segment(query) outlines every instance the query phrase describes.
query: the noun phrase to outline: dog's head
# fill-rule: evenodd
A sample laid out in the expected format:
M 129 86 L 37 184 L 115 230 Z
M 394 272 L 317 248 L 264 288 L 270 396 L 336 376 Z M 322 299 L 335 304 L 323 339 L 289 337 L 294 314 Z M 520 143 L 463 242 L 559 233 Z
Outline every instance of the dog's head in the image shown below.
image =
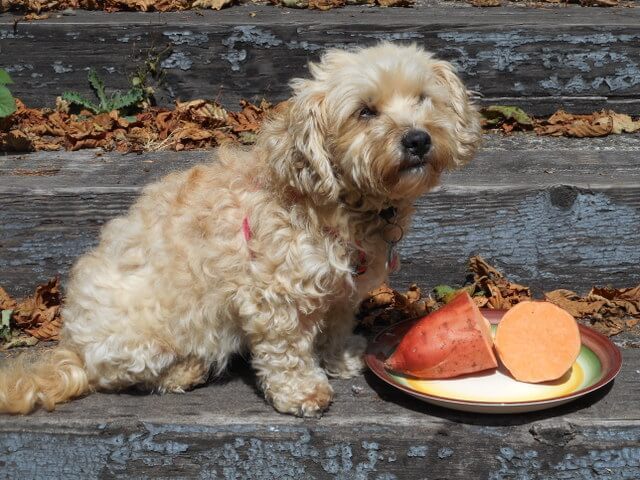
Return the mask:
M 357 206 L 382 204 L 405 199 L 410 201 L 437 184 L 442 171 L 455 168 L 470 160 L 480 142 L 481 136 L 478 113 L 469 100 L 467 91 L 449 63 L 437 60 L 429 53 L 414 45 L 404 46 L 385 43 L 355 51 L 330 50 L 323 55 L 320 62 L 310 64 L 312 79 L 294 79 L 291 84 L 295 92 L 286 109 L 264 127 L 260 142 L 268 151 L 269 162 L 275 176 L 301 193 L 313 197 L 318 204 L 342 200 Z

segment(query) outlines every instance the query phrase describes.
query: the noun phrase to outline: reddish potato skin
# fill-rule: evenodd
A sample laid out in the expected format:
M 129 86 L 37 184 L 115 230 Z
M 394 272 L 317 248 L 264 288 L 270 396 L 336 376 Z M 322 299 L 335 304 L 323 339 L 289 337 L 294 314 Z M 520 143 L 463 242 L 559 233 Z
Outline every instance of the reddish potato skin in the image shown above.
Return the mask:
M 419 320 L 405 335 L 394 352 L 385 362 L 385 366 L 391 370 L 424 379 L 445 379 L 498 367 L 494 352 L 489 323 L 483 316 L 467 292 L 462 292 L 449 303 L 440 309 Z

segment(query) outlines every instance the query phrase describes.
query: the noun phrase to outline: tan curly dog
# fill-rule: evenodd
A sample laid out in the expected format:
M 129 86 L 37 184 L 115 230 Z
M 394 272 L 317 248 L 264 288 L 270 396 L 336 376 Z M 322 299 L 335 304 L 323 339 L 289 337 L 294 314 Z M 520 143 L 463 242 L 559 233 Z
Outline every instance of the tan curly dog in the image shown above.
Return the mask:
M 134 387 L 160 392 L 182 392 L 206 381 L 211 373 L 220 373 L 235 352 L 248 351 L 262 391 L 278 411 L 305 416 L 317 416 L 330 405 L 333 392 L 328 377 L 348 378 L 362 372 L 365 338 L 353 335 L 354 313 L 367 292 L 383 283 L 396 262 L 391 246 L 409 226 L 414 200 L 437 184 L 442 171 L 460 166 L 472 158 L 481 138 L 478 114 L 451 65 L 414 45 L 382 44 L 353 51 L 329 50 L 310 68 L 311 78 L 292 80 L 293 95 L 287 106 L 265 123 L 252 150 L 222 148 L 216 161 L 173 174 L 148 187 L 127 214 L 106 224 L 98 246 L 77 261 L 68 284 L 61 344 L 45 357 L 10 362 L 0 373 L 0 412 L 25 413 L 41 405 L 51 410 L 56 404 L 95 390 L 111 391 Z

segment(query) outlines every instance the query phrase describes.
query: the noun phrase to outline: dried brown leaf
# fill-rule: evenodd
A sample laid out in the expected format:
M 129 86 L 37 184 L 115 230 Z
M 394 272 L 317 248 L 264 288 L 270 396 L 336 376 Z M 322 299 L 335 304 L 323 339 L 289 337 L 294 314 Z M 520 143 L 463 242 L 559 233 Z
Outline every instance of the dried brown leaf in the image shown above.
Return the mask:
M 15 300 L 0 286 L 0 310 L 13 310 L 17 304 Z
M 576 293 L 568 290 L 556 290 L 545 294 L 546 299 L 566 310 L 576 318 L 588 320 L 593 328 L 609 336 L 618 334 L 628 325 L 624 320 L 630 316 L 640 320 L 640 285 L 633 288 L 614 289 L 609 287 L 601 288 L 595 287 L 583 298 Z
M 488 299 L 483 306 L 494 309 L 508 309 L 521 301 L 531 299 L 531 290 L 527 287 L 507 280 L 499 271 L 489 264 L 481 256 L 474 256 L 469 261 L 469 270 L 473 277 L 473 283 L 475 287 L 474 296 L 480 294 Z M 476 303 L 483 303 L 483 301 L 477 300 Z
M 25 332 L 40 340 L 59 340 L 59 334 L 62 327 L 62 318 L 57 314 L 47 321 L 42 321 L 32 328 L 25 329 Z
M 15 129 L 8 132 L 4 137 L 2 143 L 2 149 L 7 151 L 26 152 L 35 151 L 34 144 L 31 137 L 21 130 Z
M 620 1 L 616 0 L 580 0 L 580 5 L 584 6 L 611 7 L 618 6 Z
M 21 347 L 28 347 L 36 345 L 39 341 L 38 339 L 30 335 L 26 334 L 20 334 L 16 335 L 12 335 L 6 343 L 0 345 L 0 350 L 7 350 L 12 348 Z
M 224 7 L 232 5 L 234 2 L 234 0 L 196 0 L 192 3 L 192 7 L 197 8 L 204 8 L 216 10 L 220 10 Z
M 37 286 L 34 295 L 26 298 L 16 304 L 11 317 L 12 324 L 18 329 L 40 340 L 57 340 L 59 337 L 59 331 L 62 325 L 62 319 L 60 315 L 61 304 L 62 300 L 60 288 L 59 280 L 57 277 L 50 280 L 45 284 Z
M 429 310 L 428 303 L 422 297 L 421 291 L 417 285 L 412 285 L 404 295 L 384 284 L 380 287 L 370 292 L 367 297 L 362 303 L 360 307 L 359 317 L 362 325 L 369 328 L 380 326 L 388 325 L 412 318 L 417 318 L 425 315 Z
M 545 299 L 550 302 L 553 303 L 562 308 L 576 318 L 580 318 L 594 314 L 598 312 L 601 306 L 605 303 L 605 301 L 588 303 L 583 301 L 581 297 L 576 293 L 572 291 L 564 289 L 559 289 L 549 292 L 545 292 Z
M 377 4 L 383 7 L 410 7 L 414 5 L 416 1 L 412 0 L 376 0 Z
M 124 118 L 116 111 L 96 115 L 85 111 L 80 115 L 70 114 L 63 109 L 51 111 L 28 108 L 18 101 L 16 113 L 7 119 L 0 120 L 0 149 L 21 151 L 46 150 L 96 148 L 126 152 L 153 151 L 170 149 L 183 150 L 214 147 L 230 141 L 252 144 L 255 140 L 255 134 L 271 109 L 271 105 L 264 101 L 257 105 L 243 100 L 240 112 L 228 112 L 217 103 L 204 100 L 194 100 L 189 102 L 178 102 L 173 110 L 153 108 L 137 115 L 135 120 Z
M 496 7 L 501 6 L 501 1 L 499 0 L 468 0 L 470 4 L 476 7 Z
M 632 133 L 640 130 L 640 120 L 634 121 L 629 115 L 610 112 L 613 124 L 612 128 L 612 132 L 616 134 L 627 133 Z
M 605 136 L 611 134 L 619 134 L 625 132 L 631 133 L 640 130 L 640 121 L 634 121 L 629 115 L 616 113 L 610 110 L 605 110 L 586 115 L 578 115 L 570 114 L 562 110 L 559 110 L 546 120 L 539 122 L 535 130 L 540 135 L 566 136 L 580 138 Z
M 313 9 L 321 10 L 322 11 L 326 11 L 331 9 L 345 6 L 347 0 L 308 0 L 306 8 Z

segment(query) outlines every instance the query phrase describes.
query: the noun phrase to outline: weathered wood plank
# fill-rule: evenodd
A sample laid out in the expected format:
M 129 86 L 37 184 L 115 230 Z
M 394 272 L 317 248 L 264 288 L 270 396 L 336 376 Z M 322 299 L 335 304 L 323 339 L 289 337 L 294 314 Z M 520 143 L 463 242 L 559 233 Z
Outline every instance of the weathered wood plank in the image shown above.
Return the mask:
M 202 478 L 297 479 L 301 478 L 382 479 L 422 478 L 451 479 L 485 478 L 499 480 L 561 478 L 571 480 L 606 478 L 613 480 L 640 478 L 640 350 L 624 348 L 622 372 L 611 387 L 555 409 L 512 416 L 467 414 L 427 405 L 390 388 L 369 373 L 355 379 L 331 381 L 337 396 L 329 412 L 319 421 L 279 415 L 262 400 L 249 367 L 239 359 L 223 379 L 184 395 L 97 394 L 59 407 L 55 413 L 40 412 L 28 417 L 0 417 L 0 477 L 28 479 L 71 478 Z M 521 268 L 525 281 L 549 272 L 560 275 L 577 271 L 569 286 L 589 285 L 585 262 L 599 263 L 609 271 L 594 269 L 600 279 L 619 271 L 618 279 L 633 279 L 637 272 L 631 265 L 638 254 L 636 235 L 626 231 L 638 225 L 640 174 L 637 168 L 638 143 L 632 136 L 590 140 L 542 139 L 530 136 L 489 137 L 484 151 L 468 168 L 447 177 L 444 188 L 420 201 L 418 222 L 402 249 L 422 260 L 409 266 L 407 276 L 395 282 L 424 279 L 431 283 L 462 278 L 465 249 L 478 245 L 501 252 L 495 259 L 510 272 Z M 212 156 L 212 152 L 168 152 L 136 156 L 88 152 L 4 156 L 0 161 L 0 269 L 3 285 L 24 293 L 35 284 L 34 275 L 49 276 L 54 268 L 63 270 L 85 249 L 94 244 L 101 223 L 125 210 L 143 185 L 175 169 L 185 168 Z M 577 251 L 577 260 L 558 245 L 591 245 L 593 252 Z M 609 235 L 602 235 L 597 223 L 606 223 Z M 558 281 L 544 277 L 545 286 Z M 611 258 L 597 256 L 611 251 Z
M 302 478 L 381 479 L 425 478 L 434 479 L 484 478 L 497 480 L 562 478 L 568 480 L 603 479 L 620 480 L 640 477 L 640 409 L 637 400 L 640 350 L 624 350 L 624 368 L 612 388 L 551 410 L 510 416 L 469 414 L 431 406 L 395 391 L 368 374 L 354 379 L 332 381 L 337 399 L 322 420 L 300 419 L 275 413 L 254 390 L 255 379 L 244 362 L 236 362 L 225 380 L 182 395 L 95 394 L 59 407 L 54 413 L 40 412 L 28 417 L 0 417 L 0 465 L 9 478 L 33 479 L 64 478 L 199 478 L 298 479 Z
M 633 136 L 585 142 L 519 136 L 502 141 L 490 136 L 487 147 L 469 167 L 445 177 L 443 187 L 419 200 L 413 228 L 400 245 L 404 268 L 392 280 L 401 288 L 414 281 L 428 288 L 440 283 L 460 282 L 465 276 L 465 261 L 473 254 L 483 254 L 515 279 L 533 286 L 537 291 L 562 287 L 584 290 L 595 284 L 634 285 L 640 283 L 640 240 L 636 232 L 640 219 L 640 172 L 637 167 L 638 145 L 633 145 Z M 142 186 L 172 170 L 184 168 L 212 157 L 212 152 L 169 152 L 130 156 L 89 152 L 64 153 L 11 156 L 0 161 L 0 203 L 3 207 L 0 223 L 0 268 L 3 284 L 16 294 L 27 294 L 37 282 L 57 273 L 65 275 L 75 259 L 96 243 L 99 231 L 104 222 L 124 212 L 137 196 Z
M 640 13 L 635 9 L 593 10 L 574 7 L 544 11 L 509 7 L 479 11 L 455 4 L 418 6 L 412 9 L 380 9 L 353 7 L 330 12 L 286 10 L 263 6 L 247 5 L 219 12 L 183 12 L 168 14 L 127 13 L 107 15 L 96 12 L 77 12 L 77 16 L 56 18 L 30 23 L 19 23 L 14 32 L 13 15 L 0 15 L 0 47 L 3 53 L 2 64 L 15 77 L 14 94 L 33 105 L 53 105 L 55 96 L 66 90 L 78 90 L 90 95 L 85 72 L 93 66 L 107 77 L 109 86 L 126 88 L 128 76 L 148 57 L 151 49 L 170 45 L 173 53 L 161 63 L 166 72 L 166 88 L 159 92 L 158 99 L 164 105 L 176 98 L 187 99 L 202 97 L 219 98 L 225 106 L 235 107 L 240 98 L 282 100 L 288 96 L 287 82 L 293 76 L 306 74 L 306 61 L 316 59 L 324 48 L 371 44 L 382 39 L 417 42 L 457 65 L 470 88 L 482 93 L 485 103 L 518 103 L 537 114 L 548 114 L 560 105 L 580 111 L 609 106 L 636 113 L 640 102 Z

